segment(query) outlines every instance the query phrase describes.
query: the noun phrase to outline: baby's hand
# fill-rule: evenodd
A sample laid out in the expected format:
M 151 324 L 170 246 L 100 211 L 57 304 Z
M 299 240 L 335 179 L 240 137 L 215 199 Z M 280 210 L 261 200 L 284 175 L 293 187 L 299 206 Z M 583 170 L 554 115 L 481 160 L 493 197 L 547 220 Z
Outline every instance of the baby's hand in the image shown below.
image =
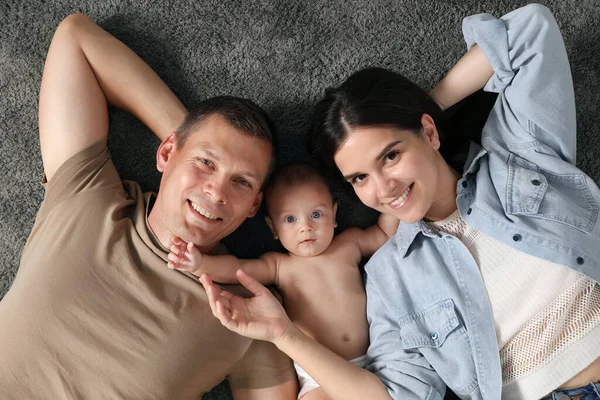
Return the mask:
M 192 242 L 186 243 L 181 238 L 174 236 L 168 257 L 169 261 L 167 266 L 171 269 L 175 269 L 183 271 L 195 272 L 199 269 L 202 261 L 202 254 L 195 246 Z

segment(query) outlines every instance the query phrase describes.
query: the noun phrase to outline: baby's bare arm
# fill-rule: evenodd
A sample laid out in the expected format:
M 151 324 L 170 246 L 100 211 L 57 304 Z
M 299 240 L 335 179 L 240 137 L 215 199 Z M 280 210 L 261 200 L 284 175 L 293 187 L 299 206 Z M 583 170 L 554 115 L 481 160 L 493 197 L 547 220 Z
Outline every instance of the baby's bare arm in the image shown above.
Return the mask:
M 174 237 L 170 248 L 168 268 L 191 272 L 195 275 L 199 277 L 204 273 L 211 275 L 215 281 L 223 283 L 239 283 L 236 276 L 237 269 L 242 269 L 263 284 L 276 284 L 280 256 L 284 254 L 274 252 L 268 253 L 257 259 L 239 259 L 233 256 L 227 255 L 215 256 L 201 253 L 199 249 L 191 242 L 186 243 L 178 237 Z
M 349 241 L 358 247 L 362 257 L 369 257 L 385 244 L 389 238 L 395 234 L 399 224 L 399 220 L 396 218 L 385 214 L 381 214 L 376 225 L 374 225 L 366 229 L 354 228 L 349 228 L 345 230 L 339 235 L 340 239 Z

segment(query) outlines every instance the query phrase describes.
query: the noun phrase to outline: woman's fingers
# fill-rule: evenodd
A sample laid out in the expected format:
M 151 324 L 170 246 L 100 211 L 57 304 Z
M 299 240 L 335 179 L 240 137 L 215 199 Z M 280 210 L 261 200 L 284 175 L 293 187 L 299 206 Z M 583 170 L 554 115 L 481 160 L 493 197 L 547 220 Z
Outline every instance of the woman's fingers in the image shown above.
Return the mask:
M 238 269 L 236 273 L 238 279 L 241 284 L 245 287 L 255 296 L 256 296 L 265 291 L 269 291 L 255 279 L 241 269 Z
M 216 302 L 219 296 L 215 292 L 215 287 L 212 282 L 212 280 L 209 275 L 205 273 L 201 275 L 200 280 L 201 284 L 204 286 L 209 302 L 209 304 L 214 315 L 216 316 L 215 311 L 216 313 Z
M 216 312 L 219 310 L 219 305 L 228 312 L 229 318 L 232 316 L 230 311 L 231 305 L 231 300 L 234 296 L 233 294 L 218 287 L 214 284 L 208 274 L 203 274 L 200 278 L 201 282 L 205 288 L 209 300 L 209 304 L 212 310 L 214 315 L 217 316 Z

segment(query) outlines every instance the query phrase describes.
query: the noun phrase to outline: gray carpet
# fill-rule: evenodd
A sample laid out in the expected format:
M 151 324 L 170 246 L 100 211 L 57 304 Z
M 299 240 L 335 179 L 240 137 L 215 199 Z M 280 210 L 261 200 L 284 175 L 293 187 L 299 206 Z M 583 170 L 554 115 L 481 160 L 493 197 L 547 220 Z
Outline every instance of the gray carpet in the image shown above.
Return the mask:
M 340 83 L 350 73 L 364 66 L 384 66 L 401 72 L 429 90 L 465 51 L 460 28 L 463 16 L 483 11 L 500 15 L 527 2 L 523 1 L 399 0 L 318 0 L 308 1 L 264 0 L 260 1 L 216 0 L 211 1 L 191 0 L 181 1 L 1 0 L 0 8 L 0 298 L 8 290 L 18 267 L 21 252 L 43 196 L 40 184 L 42 169 L 37 130 L 37 99 L 45 55 L 54 30 L 63 17 L 74 12 L 84 12 L 132 48 L 153 67 L 188 107 L 213 95 L 228 94 L 252 98 L 266 108 L 273 118 L 280 135 L 280 161 L 307 160 L 308 156 L 304 143 L 312 106 L 325 87 Z M 598 181 L 600 177 L 600 139 L 598 132 L 600 93 L 600 2 L 596 0 L 542 0 L 553 11 L 562 30 L 570 58 L 575 86 L 578 120 L 578 166 Z M 112 110 L 109 146 L 122 178 L 137 180 L 145 190 L 157 190 L 159 179 L 154 163 L 158 141 L 142 124 L 123 112 Z M 260 217 L 247 223 L 225 242 L 238 256 L 253 257 L 265 251 L 278 248 Z M 369 225 L 376 217 L 338 187 L 335 192 L 340 202 L 340 227 Z M 222 385 L 209 394 L 208 399 L 230 399 L 227 388 Z

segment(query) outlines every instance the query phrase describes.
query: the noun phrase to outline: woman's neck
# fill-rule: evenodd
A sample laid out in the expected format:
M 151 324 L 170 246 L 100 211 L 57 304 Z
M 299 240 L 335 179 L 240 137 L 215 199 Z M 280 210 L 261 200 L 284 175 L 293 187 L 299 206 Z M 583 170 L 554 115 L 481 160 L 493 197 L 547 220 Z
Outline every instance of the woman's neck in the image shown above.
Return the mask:
M 456 189 L 457 183 L 460 178 L 460 174 L 452 168 L 444 161 L 440 166 L 439 170 L 438 189 L 436 193 L 436 196 L 430 208 L 424 217 L 425 221 L 438 221 L 446 218 L 452 214 L 457 208 L 456 198 L 457 194 Z

